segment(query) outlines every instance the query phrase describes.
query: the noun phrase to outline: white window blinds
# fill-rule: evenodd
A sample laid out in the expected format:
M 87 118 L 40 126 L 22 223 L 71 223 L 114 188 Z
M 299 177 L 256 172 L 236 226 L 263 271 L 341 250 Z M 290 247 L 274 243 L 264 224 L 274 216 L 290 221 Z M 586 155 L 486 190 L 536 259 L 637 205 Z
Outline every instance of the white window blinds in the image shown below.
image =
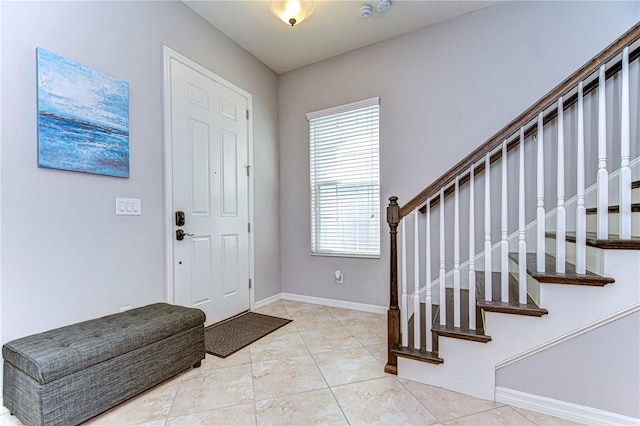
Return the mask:
M 351 256 L 378 257 L 380 253 L 380 202 L 379 179 L 379 98 L 367 100 L 307 114 L 310 132 L 311 233 L 312 253 L 319 254 Z

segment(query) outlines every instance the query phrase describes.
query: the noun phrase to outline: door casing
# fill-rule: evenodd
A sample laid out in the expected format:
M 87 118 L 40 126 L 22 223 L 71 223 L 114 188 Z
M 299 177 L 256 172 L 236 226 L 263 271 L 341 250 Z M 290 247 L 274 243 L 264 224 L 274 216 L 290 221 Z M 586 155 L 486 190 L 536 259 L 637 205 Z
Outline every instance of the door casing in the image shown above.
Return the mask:
M 249 233 L 249 277 L 252 283 L 249 293 L 249 308 L 253 309 L 255 297 L 254 258 L 254 199 L 253 188 L 254 184 L 253 173 L 253 124 L 252 95 L 248 92 L 193 61 L 166 46 L 163 46 L 163 115 L 164 121 L 163 125 L 164 141 L 164 191 L 165 257 L 165 275 L 166 301 L 174 304 L 174 270 L 173 259 L 174 255 L 173 244 L 175 237 L 173 219 L 173 180 L 172 147 L 173 147 L 171 121 L 171 86 L 170 69 L 171 59 L 176 60 L 199 72 L 218 83 L 246 98 L 248 114 L 247 125 L 249 179 L 248 180 L 248 212 L 251 229 Z

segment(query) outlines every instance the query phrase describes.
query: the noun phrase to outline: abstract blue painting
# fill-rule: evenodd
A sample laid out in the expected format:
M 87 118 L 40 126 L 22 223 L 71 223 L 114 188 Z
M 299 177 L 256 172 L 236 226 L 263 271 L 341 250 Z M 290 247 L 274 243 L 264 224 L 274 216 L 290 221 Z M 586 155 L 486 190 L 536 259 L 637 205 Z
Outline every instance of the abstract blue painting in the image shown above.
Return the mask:
M 129 178 L 129 92 L 128 83 L 89 68 L 42 49 L 37 48 L 38 144 L 38 166 L 42 167 Z

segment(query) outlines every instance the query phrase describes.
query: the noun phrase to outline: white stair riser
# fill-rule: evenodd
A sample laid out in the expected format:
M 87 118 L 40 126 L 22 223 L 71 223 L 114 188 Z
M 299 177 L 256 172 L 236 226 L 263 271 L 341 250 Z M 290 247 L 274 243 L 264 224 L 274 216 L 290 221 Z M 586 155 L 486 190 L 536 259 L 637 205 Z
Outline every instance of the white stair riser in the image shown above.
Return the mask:
M 604 251 L 598 248 L 587 246 L 586 249 L 586 269 L 599 275 L 603 275 L 604 271 Z M 571 242 L 565 242 L 566 252 L 566 261 L 572 265 L 576 265 L 576 244 Z M 545 243 L 546 253 L 555 256 L 556 244 L 556 239 L 552 238 L 546 238 Z
M 617 235 L 619 231 L 619 213 L 612 213 L 608 215 L 608 233 L 610 234 Z M 636 237 L 640 237 L 640 212 L 632 212 L 631 225 L 631 234 Z M 591 215 L 587 215 L 587 231 L 592 232 L 597 232 L 597 215 L 593 214 Z
M 632 191 L 632 203 L 640 203 L 640 188 L 634 188 Z
M 528 273 L 527 276 L 527 282 L 526 286 L 528 294 L 534 302 L 540 306 L 540 283 L 536 280 L 532 278 Z M 518 282 L 518 265 L 515 261 L 510 258 L 509 261 L 509 267 L 510 273 Z

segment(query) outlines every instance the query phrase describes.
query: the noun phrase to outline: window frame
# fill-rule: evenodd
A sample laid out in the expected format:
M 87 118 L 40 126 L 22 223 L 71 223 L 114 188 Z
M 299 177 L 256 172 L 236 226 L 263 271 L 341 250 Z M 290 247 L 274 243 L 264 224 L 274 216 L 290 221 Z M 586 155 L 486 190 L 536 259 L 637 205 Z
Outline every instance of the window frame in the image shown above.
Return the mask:
M 344 257 L 351 258 L 362 258 L 379 259 L 381 255 L 381 244 L 382 218 L 380 186 L 380 134 L 379 130 L 380 120 L 380 97 L 376 97 L 308 113 L 306 116 L 309 123 L 309 172 L 310 206 L 310 252 L 312 256 Z M 318 219 L 313 217 L 319 214 L 319 208 L 314 209 L 314 192 L 317 199 L 317 188 L 315 192 L 313 187 L 319 185 L 312 179 L 314 175 L 314 167 L 317 168 L 318 162 L 313 162 L 312 143 L 312 120 L 325 118 L 336 115 L 353 112 L 362 109 L 376 107 L 377 117 L 376 154 L 377 174 L 368 186 L 363 183 L 344 183 L 344 185 L 360 188 L 373 185 L 378 187 L 371 191 L 366 191 L 377 196 L 376 212 L 377 216 L 376 237 L 377 248 L 376 252 L 370 252 L 344 249 L 344 244 L 341 250 L 321 250 L 317 247 L 318 239 L 314 233 L 318 233 Z M 325 183 L 327 187 L 340 185 L 341 180 Z M 336 197 L 337 201 L 341 197 Z

